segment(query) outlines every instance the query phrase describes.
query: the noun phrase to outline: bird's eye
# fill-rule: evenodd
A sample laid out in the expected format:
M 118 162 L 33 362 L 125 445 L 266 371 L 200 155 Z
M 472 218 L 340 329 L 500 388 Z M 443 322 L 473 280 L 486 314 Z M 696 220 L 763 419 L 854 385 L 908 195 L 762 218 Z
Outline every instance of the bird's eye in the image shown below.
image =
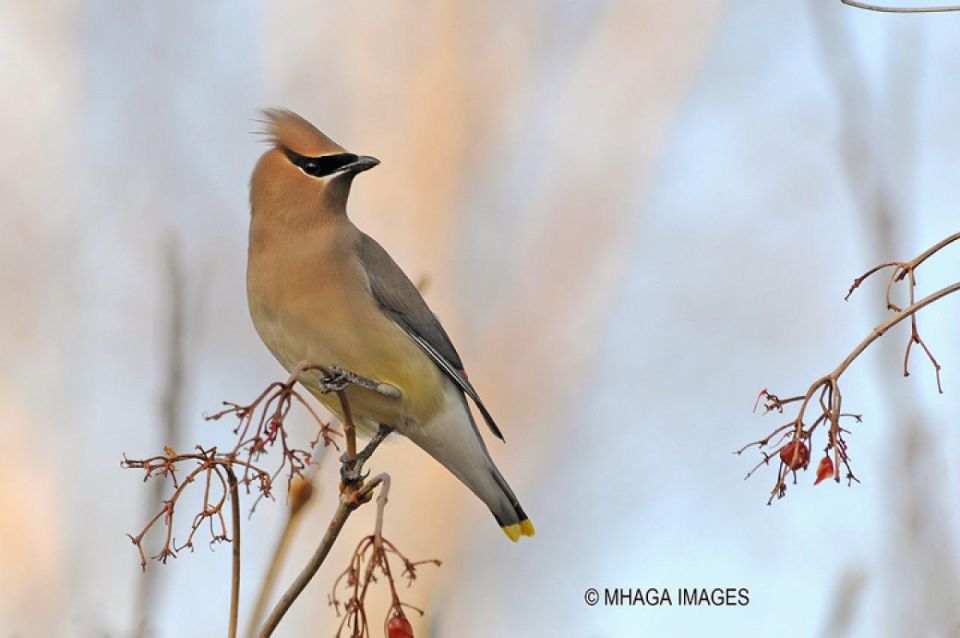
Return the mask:
M 336 172 L 343 167 L 358 160 L 358 155 L 347 153 L 343 153 L 313 157 L 306 157 L 298 154 L 286 148 L 284 152 L 288 159 L 305 173 L 315 177 L 323 177 Z

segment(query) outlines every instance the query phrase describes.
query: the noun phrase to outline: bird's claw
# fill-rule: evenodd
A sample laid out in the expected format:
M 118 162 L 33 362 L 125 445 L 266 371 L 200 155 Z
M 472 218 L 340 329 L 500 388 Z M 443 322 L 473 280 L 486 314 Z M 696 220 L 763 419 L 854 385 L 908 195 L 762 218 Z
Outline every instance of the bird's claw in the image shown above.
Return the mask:
M 350 374 L 346 371 L 336 367 L 332 367 L 330 375 L 319 379 L 319 386 L 320 390 L 323 394 L 340 392 L 347 388 L 351 383 Z

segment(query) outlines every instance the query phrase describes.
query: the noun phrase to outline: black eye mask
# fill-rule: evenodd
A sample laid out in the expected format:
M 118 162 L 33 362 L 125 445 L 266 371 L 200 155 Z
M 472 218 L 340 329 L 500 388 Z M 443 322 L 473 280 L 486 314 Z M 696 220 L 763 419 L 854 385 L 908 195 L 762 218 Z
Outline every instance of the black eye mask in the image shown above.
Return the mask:
M 359 156 L 349 153 L 344 153 L 314 157 L 306 157 L 298 154 L 288 149 L 284 149 L 284 153 L 291 162 L 302 170 L 306 174 L 316 177 L 323 177 L 332 174 L 344 167 L 357 161 Z

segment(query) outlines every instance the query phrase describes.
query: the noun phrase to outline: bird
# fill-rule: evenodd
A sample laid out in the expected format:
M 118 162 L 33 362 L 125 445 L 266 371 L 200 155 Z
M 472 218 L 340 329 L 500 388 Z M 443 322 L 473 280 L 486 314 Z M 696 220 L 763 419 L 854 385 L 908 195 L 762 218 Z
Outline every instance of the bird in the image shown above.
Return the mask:
M 335 367 L 398 390 L 394 395 L 352 383 L 344 391 L 354 424 L 362 435 L 387 429 L 406 437 L 449 470 L 488 507 L 505 534 L 516 543 L 521 536 L 534 536 L 534 528 L 515 495 L 492 460 L 467 401 L 471 401 L 492 433 L 502 441 L 504 437 L 469 379 L 451 339 L 414 284 L 379 243 L 356 227 L 347 215 L 347 202 L 355 176 L 380 164 L 376 158 L 347 151 L 298 114 L 286 109 L 267 109 L 262 112 L 268 148 L 257 161 L 250 182 L 250 223 L 246 280 L 249 311 L 258 335 L 280 364 L 291 373 L 305 360 Z M 325 390 L 321 373 L 302 376 L 299 381 L 331 411 L 343 419 L 342 408 L 336 394 Z

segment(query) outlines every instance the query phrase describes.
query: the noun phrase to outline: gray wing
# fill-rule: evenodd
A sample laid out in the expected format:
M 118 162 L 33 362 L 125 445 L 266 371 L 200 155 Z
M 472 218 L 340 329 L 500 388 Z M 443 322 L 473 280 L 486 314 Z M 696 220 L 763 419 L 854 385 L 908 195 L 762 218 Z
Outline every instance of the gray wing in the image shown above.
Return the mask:
M 491 431 L 503 441 L 504 437 L 465 374 L 462 362 L 449 337 L 437 318 L 426 304 L 416 287 L 378 242 L 361 231 L 358 253 L 367 274 L 374 297 L 384 312 L 407 333 L 456 384 L 473 400 Z

